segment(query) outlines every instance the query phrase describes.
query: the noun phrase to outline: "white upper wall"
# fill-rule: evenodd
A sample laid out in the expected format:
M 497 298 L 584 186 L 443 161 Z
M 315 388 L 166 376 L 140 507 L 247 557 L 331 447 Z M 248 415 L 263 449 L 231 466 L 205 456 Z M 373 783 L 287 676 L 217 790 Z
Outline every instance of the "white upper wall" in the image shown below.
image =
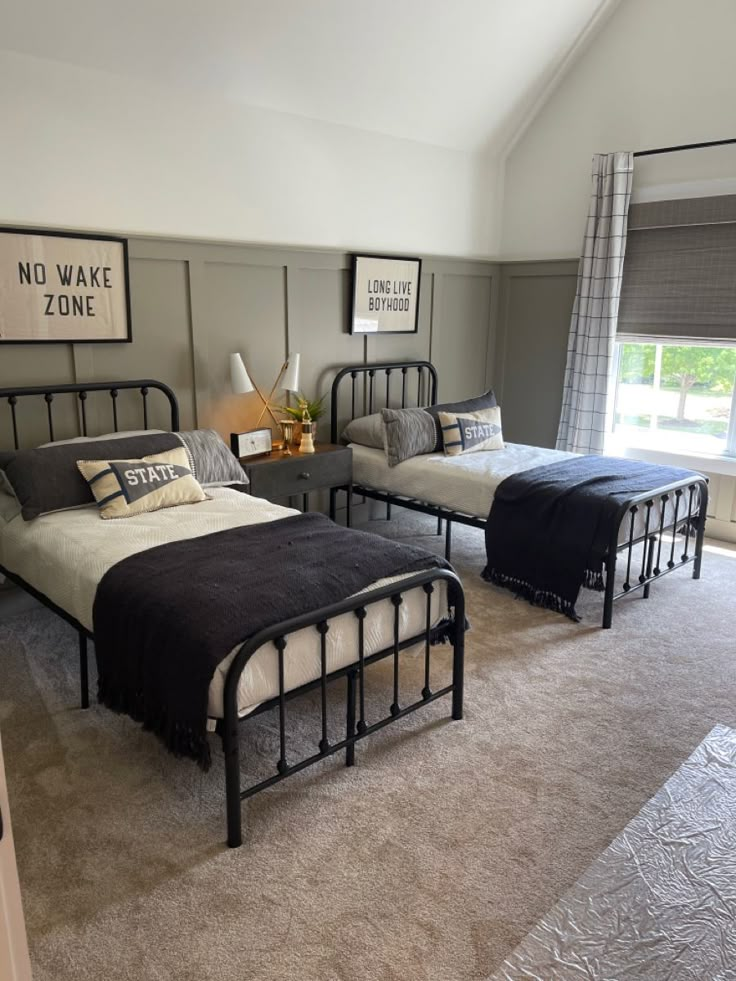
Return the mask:
M 4 4 L 0 47 L 12 51 L 133 78 L 172 85 L 178 89 L 439 146 L 472 151 L 488 147 L 542 91 L 597 12 L 617 0 L 518 0 L 249 0 L 26 0 Z
M 561 82 L 508 157 L 505 168 L 501 257 L 511 259 L 576 257 L 580 252 L 589 197 L 592 153 L 643 149 L 736 137 L 736 70 L 734 66 L 734 39 L 736 35 L 736 3 L 731 0 L 624 0 Z M 676 183 L 697 194 L 703 180 L 710 180 L 715 193 L 734 193 L 733 179 L 736 174 L 736 145 L 716 151 L 693 151 L 636 159 L 633 189 L 644 199 L 653 185 L 662 186 L 662 197 L 676 196 Z
M 176 88 L 8 52 L 0 52 L 0 113 L 3 149 L 0 159 L 0 223 L 295 245 L 459 255 L 487 255 L 497 250 L 500 224 L 496 210 L 494 165 L 477 154 L 433 146 L 279 112 L 255 108 Z

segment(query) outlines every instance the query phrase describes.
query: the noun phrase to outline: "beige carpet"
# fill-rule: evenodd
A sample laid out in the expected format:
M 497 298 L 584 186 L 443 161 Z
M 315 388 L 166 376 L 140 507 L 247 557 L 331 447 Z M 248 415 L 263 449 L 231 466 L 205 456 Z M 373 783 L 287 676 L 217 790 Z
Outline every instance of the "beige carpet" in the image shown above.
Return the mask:
M 0 623 L 0 717 L 35 981 L 169 979 L 200 981 L 298 981 L 462 981 L 487 977 L 717 723 L 736 724 L 736 653 L 735 646 L 736 551 L 722 547 L 708 552 L 701 583 L 679 572 L 654 588 L 650 602 L 632 598 L 616 606 L 613 631 L 599 631 L 600 597 L 587 595 L 581 625 L 530 607 L 479 581 L 483 537 L 471 530 L 457 530 L 455 559 L 466 585 L 473 630 L 468 636 L 466 719 L 453 724 L 444 701 L 359 745 L 355 769 L 329 761 L 257 797 L 246 806 L 247 843 L 237 852 L 225 849 L 220 757 L 209 775 L 170 757 L 130 721 L 98 708 L 77 710 L 76 639 L 73 631 L 46 610 L 19 613 Z M 391 525 L 376 520 L 372 529 L 439 547 L 431 520 L 399 512 Z M 276 742 L 272 718 L 243 728 L 249 765 L 258 770 Z M 308 702 L 299 713 L 297 738 L 310 752 L 318 736 Z M 390 667 L 376 667 L 370 695 L 390 688 Z M 406 674 L 420 678 L 421 664 L 415 659 Z

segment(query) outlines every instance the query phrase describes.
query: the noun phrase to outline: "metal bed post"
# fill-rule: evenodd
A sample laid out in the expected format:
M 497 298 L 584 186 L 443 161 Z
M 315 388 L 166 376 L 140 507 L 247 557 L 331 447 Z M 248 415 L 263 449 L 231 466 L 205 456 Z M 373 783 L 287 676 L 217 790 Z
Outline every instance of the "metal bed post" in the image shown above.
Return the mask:
M 696 534 L 695 553 L 693 572 L 692 579 L 700 579 L 704 544 L 705 529 L 707 517 L 707 510 L 709 495 L 709 491 L 707 482 L 703 482 L 700 487 L 700 507 Z

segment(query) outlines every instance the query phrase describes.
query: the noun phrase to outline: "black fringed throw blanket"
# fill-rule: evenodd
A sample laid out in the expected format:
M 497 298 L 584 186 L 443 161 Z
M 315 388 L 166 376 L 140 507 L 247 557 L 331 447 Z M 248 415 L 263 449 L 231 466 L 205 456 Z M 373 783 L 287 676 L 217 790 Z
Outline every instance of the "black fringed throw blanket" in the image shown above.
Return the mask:
M 628 499 L 674 482 L 699 476 L 690 471 L 613 457 L 583 456 L 528 470 L 507 478 L 497 487 L 485 531 L 487 565 L 482 575 L 485 580 L 506 587 L 534 605 L 545 607 L 578 621 L 575 605 L 581 587 L 603 590 L 603 562 L 618 519 L 619 509 Z
M 232 649 L 266 627 L 345 599 L 379 579 L 434 568 L 451 568 L 444 559 L 418 548 L 337 526 L 321 514 L 305 514 L 265 523 L 241 527 L 155 547 L 126 558 L 109 569 L 98 586 L 92 611 L 101 703 L 116 711 L 123 712 L 155 732 L 173 754 L 192 757 L 206 770 L 210 764 L 210 751 L 206 733 L 208 690 L 216 667 Z

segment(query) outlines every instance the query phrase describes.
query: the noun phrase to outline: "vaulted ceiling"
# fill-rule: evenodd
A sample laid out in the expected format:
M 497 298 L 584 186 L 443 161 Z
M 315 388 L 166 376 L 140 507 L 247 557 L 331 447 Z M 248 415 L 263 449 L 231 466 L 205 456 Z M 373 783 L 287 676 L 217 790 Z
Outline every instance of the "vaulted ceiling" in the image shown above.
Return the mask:
M 590 29 L 618 0 L 63 0 L 3 0 L 0 48 L 172 86 L 183 90 L 432 144 L 469 150 L 503 146 L 548 90 Z

